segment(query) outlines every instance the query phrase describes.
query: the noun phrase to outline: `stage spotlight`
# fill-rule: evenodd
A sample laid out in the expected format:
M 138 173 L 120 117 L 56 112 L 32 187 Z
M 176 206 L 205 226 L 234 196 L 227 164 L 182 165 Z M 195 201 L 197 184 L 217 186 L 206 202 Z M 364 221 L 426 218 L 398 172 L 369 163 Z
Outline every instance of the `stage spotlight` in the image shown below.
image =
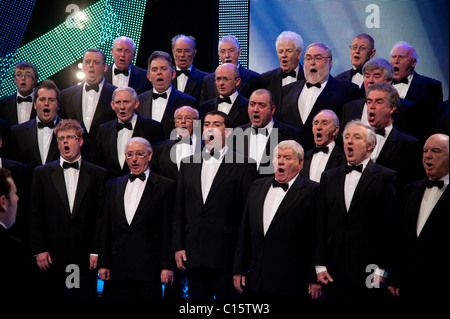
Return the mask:
M 84 73 L 82 71 L 78 71 L 76 75 L 77 79 L 82 80 L 84 79 Z

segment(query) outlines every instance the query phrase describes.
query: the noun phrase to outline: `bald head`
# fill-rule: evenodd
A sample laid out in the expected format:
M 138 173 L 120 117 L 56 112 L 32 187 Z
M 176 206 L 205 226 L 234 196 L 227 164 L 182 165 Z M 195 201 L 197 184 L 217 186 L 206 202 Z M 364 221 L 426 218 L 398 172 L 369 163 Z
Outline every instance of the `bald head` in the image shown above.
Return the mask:
M 423 164 L 426 174 L 430 179 L 434 180 L 438 180 L 449 174 L 449 136 L 444 134 L 434 134 L 429 137 L 426 141 L 423 148 L 423 159 L 422 157 Z

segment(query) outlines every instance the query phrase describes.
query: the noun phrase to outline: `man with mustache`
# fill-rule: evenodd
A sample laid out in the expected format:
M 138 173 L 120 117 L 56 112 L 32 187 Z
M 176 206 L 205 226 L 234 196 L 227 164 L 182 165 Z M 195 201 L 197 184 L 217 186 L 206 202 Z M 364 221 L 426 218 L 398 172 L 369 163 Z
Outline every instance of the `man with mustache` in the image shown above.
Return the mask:
M 237 89 L 245 98 L 249 98 L 252 92 L 259 87 L 259 74 L 251 70 L 244 68 L 239 62 L 239 58 L 242 52 L 237 38 L 231 35 L 226 35 L 219 40 L 218 49 L 218 54 L 222 64 L 226 63 L 230 63 L 238 67 L 240 82 L 238 85 Z M 215 81 L 215 74 L 211 73 L 204 77 L 202 85 L 202 89 L 200 103 L 202 103 L 208 100 L 215 98 L 219 95 Z
M 419 138 L 423 141 L 430 135 L 433 129 L 432 124 L 432 117 L 443 97 L 442 83 L 440 81 L 421 75 L 414 70 L 418 62 L 418 56 L 414 48 L 403 40 L 395 43 L 391 51 L 391 57 L 390 62 L 394 68 L 394 74 L 393 85 L 397 90 L 400 97 L 416 103 L 418 107 L 418 119 L 421 121 L 416 124 L 424 127 Z
M 311 43 L 305 51 L 304 66 L 305 81 L 298 81 L 287 85 L 282 88 L 282 101 L 280 106 L 277 111 L 277 117 L 280 121 L 303 130 L 303 137 L 305 151 L 314 148 L 314 140 L 312 132 L 312 120 L 319 111 L 326 108 L 331 109 L 337 114 L 341 114 L 343 104 L 357 98 L 360 93 L 358 86 L 347 81 L 340 81 L 333 78 L 330 74 L 333 60 L 331 50 L 325 45 L 321 43 Z
M 128 37 L 122 36 L 117 38 L 113 41 L 113 45 L 111 49 L 111 52 L 114 62 L 113 64 L 109 65 L 104 75 L 106 81 L 117 87 L 130 86 L 139 94 L 151 89 L 152 85 L 147 78 L 146 74 L 146 70 L 132 64 L 133 61 L 136 55 L 136 46 L 133 40 Z
M 346 155 L 347 164 L 322 172 L 317 201 L 315 251 L 315 263 L 318 282 L 326 285 L 326 298 L 333 299 L 366 299 L 381 298 L 385 292 L 383 288 L 375 288 L 385 285 L 387 272 L 392 266 L 391 256 L 396 230 L 396 213 L 398 208 L 396 172 L 375 163 L 369 158 L 376 144 L 376 134 L 370 127 L 358 121 L 350 121 L 344 131 L 344 151 Z M 371 272 L 366 271 L 370 265 Z
M 273 94 L 276 105 L 280 105 L 281 99 L 281 91 L 282 87 L 293 82 L 305 79 L 304 74 L 303 67 L 300 62 L 303 49 L 303 40 L 300 35 L 292 31 L 284 31 L 276 38 L 275 46 L 280 66 L 280 67 L 261 74 L 260 79 L 260 87 L 268 90 Z

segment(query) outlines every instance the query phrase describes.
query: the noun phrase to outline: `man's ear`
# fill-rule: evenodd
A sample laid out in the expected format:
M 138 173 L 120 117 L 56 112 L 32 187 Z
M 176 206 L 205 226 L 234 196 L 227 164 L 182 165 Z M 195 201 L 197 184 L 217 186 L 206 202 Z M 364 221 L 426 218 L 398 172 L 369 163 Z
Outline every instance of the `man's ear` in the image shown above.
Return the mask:
M 8 207 L 8 198 L 7 200 L 6 195 L 2 195 L 1 197 L 0 195 L 0 213 L 5 212 L 6 212 L 6 211 Z

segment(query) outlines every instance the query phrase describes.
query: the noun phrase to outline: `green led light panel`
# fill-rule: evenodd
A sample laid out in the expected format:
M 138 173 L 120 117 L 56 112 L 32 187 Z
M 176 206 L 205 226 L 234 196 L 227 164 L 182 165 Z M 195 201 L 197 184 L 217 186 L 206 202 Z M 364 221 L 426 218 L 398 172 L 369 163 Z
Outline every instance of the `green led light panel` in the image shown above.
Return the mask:
M 219 39 L 226 35 L 233 35 L 238 39 L 242 52 L 242 53 L 239 59 L 240 64 L 247 68 L 248 66 L 249 40 L 249 0 L 219 0 Z
M 3 58 L 3 61 L 9 61 L 9 67 L 5 74 L 11 74 L 10 78 L 6 77 L 0 92 L 0 96 L 10 95 L 17 90 L 12 80 L 13 68 L 18 62 L 26 61 L 35 65 L 38 69 L 40 81 L 45 79 L 60 71 L 80 59 L 87 48 L 99 48 L 105 52 L 108 64 L 112 63 L 113 59 L 110 50 L 113 40 L 119 36 L 126 36 L 132 38 L 136 45 L 136 51 L 138 51 L 141 31 L 145 11 L 146 1 L 136 0 L 125 1 L 117 0 L 101 0 L 88 7 L 40 37 L 22 46 L 14 52 Z

